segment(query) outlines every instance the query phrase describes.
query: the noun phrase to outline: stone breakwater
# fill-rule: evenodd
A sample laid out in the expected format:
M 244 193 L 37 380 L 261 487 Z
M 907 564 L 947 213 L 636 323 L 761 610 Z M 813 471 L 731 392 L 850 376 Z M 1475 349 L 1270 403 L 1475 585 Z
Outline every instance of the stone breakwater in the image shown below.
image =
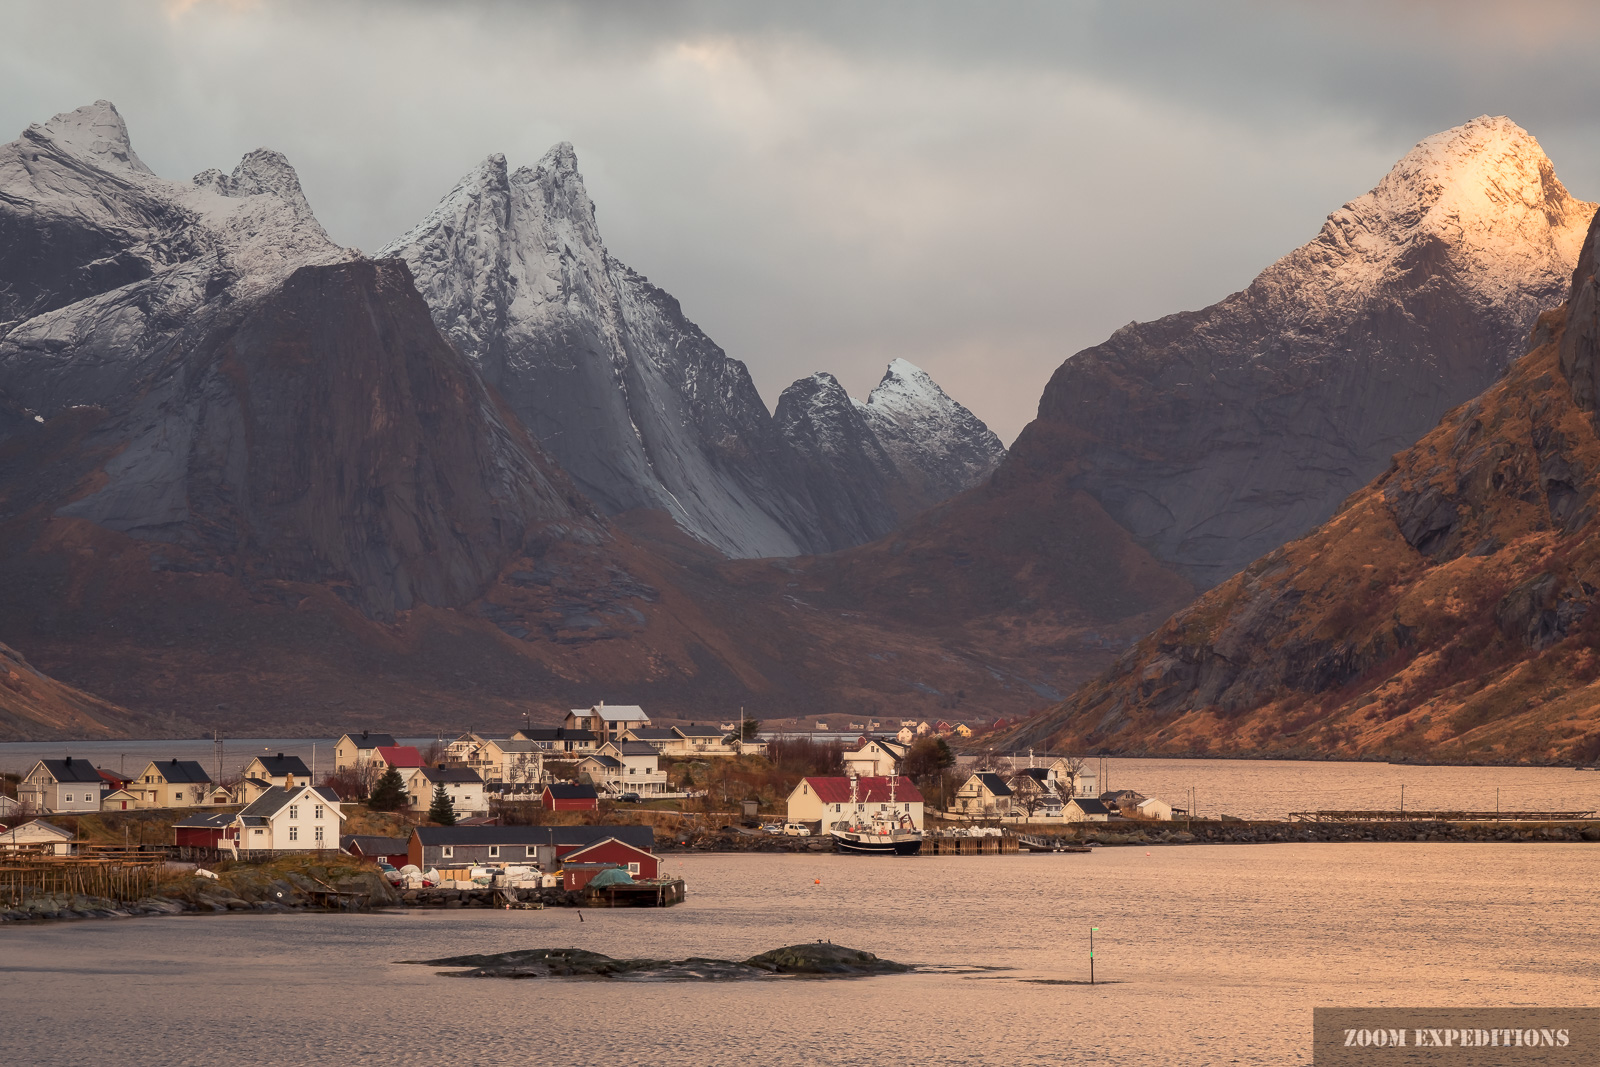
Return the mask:
M 465 969 L 438 972 L 444 977 L 493 978 L 609 978 L 614 979 L 728 981 L 790 976 L 839 978 L 912 972 L 912 966 L 878 958 L 875 954 L 823 941 L 779 948 L 738 961 L 693 956 L 686 960 L 618 959 L 576 948 L 518 950 L 500 953 L 463 955 L 427 960 L 397 961 L 403 963 Z
M 1234 844 L 1390 842 L 1600 842 L 1600 822 L 1540 823 L 1493 822 L 1489 823 L 1445 823 L 1422 820 L 1398 822 L 1313 823 L 1301 822 L 1196 822 L 1186 826 L 1180 821 L 1126 828 L 1098 824 L 1098 828 L 1038 836 L 1104 846 L 1176 844 Z

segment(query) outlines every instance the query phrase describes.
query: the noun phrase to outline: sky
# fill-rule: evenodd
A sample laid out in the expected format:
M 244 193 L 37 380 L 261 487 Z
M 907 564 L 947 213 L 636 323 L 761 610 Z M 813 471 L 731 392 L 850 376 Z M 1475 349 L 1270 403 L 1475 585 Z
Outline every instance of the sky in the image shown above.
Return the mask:
M 334 239 L 372 252 L 419 220 L 459 177 L 492 152 L 531 165 L 555 142 L 572 141 L 610 251 L 679 299 L 687 315 L 750 370 L 770 408 L 789 381 L 826 369 L 863 397 L 896 356 L 920 365 L 1009 442 L 1034 414 L 1043 385 L 1062 361 L 1127 323 L 1212 304 L 1317 232 L 1326 214 L 1367 190 L 1418 140 L 1482 114 L 1507 114 L 1538 138 L 1573 194 L 1600 200 L 1600 68 L 1590 59 L 1600 14 L 1579 3 L 1035 3 L 671 3 L 305 3 L 262 0 L 7 0 L 0 8 L 0 138 L 101 97 L 119 106 L 141 159 L 164 177 L 184 178 L 265 145 L 288 155 L 317 214 Z

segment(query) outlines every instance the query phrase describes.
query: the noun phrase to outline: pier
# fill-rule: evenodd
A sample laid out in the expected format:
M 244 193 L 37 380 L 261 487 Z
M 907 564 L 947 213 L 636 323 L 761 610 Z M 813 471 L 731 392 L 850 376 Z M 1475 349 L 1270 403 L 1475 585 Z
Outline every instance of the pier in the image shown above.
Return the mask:
M 1019 851 L 1019 841 L 1015 836 L 1007 834 L 998 836 L 971 836 L 948 833 L 927 833 L 923 839 L 922 855 L 973 855 L 1015 853 Z

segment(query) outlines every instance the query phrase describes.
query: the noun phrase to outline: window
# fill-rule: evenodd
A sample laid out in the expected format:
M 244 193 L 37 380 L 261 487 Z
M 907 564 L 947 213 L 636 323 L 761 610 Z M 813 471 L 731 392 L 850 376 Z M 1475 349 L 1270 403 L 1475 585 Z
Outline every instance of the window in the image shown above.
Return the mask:
M 64 803 L 73 803 L 73 794 L 65 794 L 64 799 Z
M 298 805 L 290 805 L 288 809 L 288 817 L 295 820 L 298 816 Z
M 324 817 L 324 808 L 320 805 L 314 806 L 314 814 L 313 816 L 315 820 L 322 820 Z
M 254 836 L 260 836 L 264 833 L 263 829 L 257 828 L 252 831 Z
M 298 827 L 295 825 L 289 825 L 288 838 L 291 841 L 298 841 Z
M 630 875 L 638 875 L 641 871 L 641 867 L 639 862 L 628 862 L 628 871 Z
M 453 846 L 442 846 L 441 851 L 442 858 L 453 858 Z
M 490 858 L 498 858 L 500 854 L 500 850 L 499 846 L 490 846 L 488 849 L 488 854 Z
M 174 792 L 174 799 L 180 801 L 184 799 L 183 791 L 179 790 Z
M 321 825 L 314 828 L 314 840 L 320 844 L 324 839 L 324 829 Z
M 528 857 L 535 857 L 537 853 L 536 850 L 536 846 L 526 846 L 525 855 Z

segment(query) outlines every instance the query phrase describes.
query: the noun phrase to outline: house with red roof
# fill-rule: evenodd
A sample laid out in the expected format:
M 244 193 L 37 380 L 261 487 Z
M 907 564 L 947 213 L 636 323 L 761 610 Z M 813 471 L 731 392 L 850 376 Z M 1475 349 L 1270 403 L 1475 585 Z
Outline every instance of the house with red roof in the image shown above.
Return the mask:
M 424 766 L 424 761 L 419 750 L 414 746 L 379 746 L 373 749 L 369 761 L 377 776 L 381 776 L 390 766 L 400 771 L 403 779 L 408 776 L 408 772 Z
M 802 778 L 789 796 L 787 821 L 812 825 L 819 831 L 851 814 L 897 816 L 909 814 L 914 826 L 920 830 L 924 825 L 924 798 L 909 777 L 855 777 L 855 800 L 851 796 L 851 777 L 817 777 Z

